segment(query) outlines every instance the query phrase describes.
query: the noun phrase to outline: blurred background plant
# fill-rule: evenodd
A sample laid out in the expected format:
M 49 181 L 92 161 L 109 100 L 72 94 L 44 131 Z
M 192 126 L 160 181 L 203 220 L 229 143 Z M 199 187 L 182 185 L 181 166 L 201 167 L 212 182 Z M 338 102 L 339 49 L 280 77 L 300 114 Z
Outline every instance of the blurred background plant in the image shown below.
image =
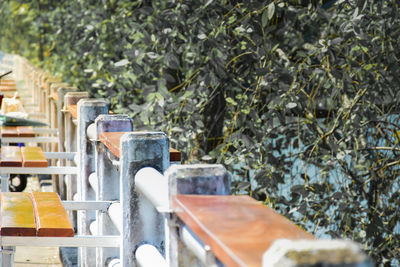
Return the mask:
M 369 0 L 269 0 L 265 1 L 245 0 L 145 0 L 59 1 L 43 0 L 25 1 L 9 0 L 0 2 L 0 50 L 25 56 L 40 67 L 62 76 L 63 80 L 90 92 L 91 96 L 107 98 L 114 112 L 130 114 L 134 119 L 136 129 L 164 130 L 171 137 L 171 146 L 181 150 L 186 163 L 203 162 L 224 164 L 234 175 L 232 193 L 246 193 L 274 208 L 309 231 L 320 237 L 346 237 L 361 243 L 375 261 L 382 266 L 399 265 L 400 243 L 399 115 L 400 19 L 398 1 L 392 0 L 373 1 Z

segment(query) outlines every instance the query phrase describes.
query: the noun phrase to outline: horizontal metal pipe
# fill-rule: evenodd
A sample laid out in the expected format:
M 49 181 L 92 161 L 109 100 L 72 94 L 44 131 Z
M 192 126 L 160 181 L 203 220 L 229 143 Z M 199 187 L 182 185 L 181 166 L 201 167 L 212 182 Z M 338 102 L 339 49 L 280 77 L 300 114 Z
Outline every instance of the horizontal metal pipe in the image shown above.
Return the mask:
M 61 167 L 51 166 L 49 167 L 0 167 L 0 173 L 13 174 L 77 174 L 78 172 L 78 168 L 76 167 Z
M 185 246 L 204 264 L 208 263 L 207 262 L 207 252 L 203 243 L 191 233 L 191 231 L 185 226 L 181 228 L 180 229 L 180 234 L 182 242 L 186 245 Z
M 143 267 L 155 267 L 153 266 L 162 267 L 168 267 L 165 259 L 160 253 L 154 246 L 147 244 L 143 244 L 145 245 L 141 245 L 136 251 L 135 254 L 138 265 L 138 266 Z
M 121 203 L 117 202 L 112 204 L 111 204 L 109 208 L 108 209 L 109 216 L 116 227 L 121 234 L 122 232 L 122 208 Z
M 43 152 L 47 160 L 48 159 L 64 159 L 73 160 L 76 153 L 74 152 Z
M 64 237 L 36 237 L 14 236 L 1 236 L 1 246 L 26 246 L 49 247 L 120 247 L 121 241 L 121 236 L 86 236 Z
M 90 233 L 93 235 L 97 235 L 98 233 L 98 222 L 95 220 L 91 222 L 89 226 Z
M 58 137 L 53 137 L 40 136 L 36 137 L 7 137 L 1 138 L 1 140 L 2 144 L 11 143 L 58 143 L 59 140 Z
M 89 183 L 94 191 L 97 192 L 98 185 L 98 181 L 97 174 L 94 172 L 90 174 L 88 179 L 89 181 Z
M 79 167 L 79 155 L 77 152 L 74 156 L 73 161 L 77 167 L 78 165 Z
M 152 203 L 157 209 L 161 211 L 165 211 L 169 209 L 168 191 L 168 182 L 166 178 L 159 172 L 155 169 L 150 167 L 146 167 L 139 170 L 135 176 L 135 181 L 136 189 Z
M 58 134 L 58 129 L 56 128 L 49 128 L 37 127 L 33 127 L 33 131 L 38 134 Z
M 87 128 L 86 132 L 88 139 L 92 140 L 96 140 L 97 138 L 97 132 L 95 123 L 91 123 L 93 124 L 90 124 Z
M 118 258 L 114 259 L 113 259 L 109 262 L 108 267 L 119 267 L 121 266 L 121 262 L 120 259 L 116 259 Z
M 109 201 L 62 201 L 63 207 L 67 210 L 97 210 L 101 211 L 106 212 L 110 206 L 113 202 Z

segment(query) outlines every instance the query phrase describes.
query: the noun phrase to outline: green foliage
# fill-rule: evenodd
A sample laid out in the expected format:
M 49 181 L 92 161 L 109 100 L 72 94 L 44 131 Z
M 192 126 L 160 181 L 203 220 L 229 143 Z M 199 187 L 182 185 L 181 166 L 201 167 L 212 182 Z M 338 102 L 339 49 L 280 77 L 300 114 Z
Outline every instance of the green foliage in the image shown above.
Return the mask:
M 10 1 L 2 3 L 0 23 L 9 27 L 1 27 L 0 45 L 2 50 L 13 51 L 28 57 L 94 96 L 107 98 L 115 112 L 131 114 L 138 129 L 148 128 L 167 132 L 174 147 L 182 151 L 186 162 L 216 162 L 224 164 L 235 176 L 234 193 L 247 193 L 273 207 L 308 230 L 320 236 L 348 237 L 361 243 L 379 265 L 400 264 L 396 258 L 400 253 L 399 142 L 399 91 L 400 23 L 398 2 L 394 0 L 327 1 L 183 0 L 132 1 L 128 0 L 78 1 L 37 1 Z

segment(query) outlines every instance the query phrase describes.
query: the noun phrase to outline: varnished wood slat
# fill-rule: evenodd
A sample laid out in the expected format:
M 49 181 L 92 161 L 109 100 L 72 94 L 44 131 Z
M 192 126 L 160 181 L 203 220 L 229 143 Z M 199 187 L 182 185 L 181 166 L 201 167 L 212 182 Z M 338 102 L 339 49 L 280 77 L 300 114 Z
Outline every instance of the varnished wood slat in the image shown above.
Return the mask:
M 181 160 L 181 154 L 178 150 L 171 148 L 170 149 L 170 161 L 172 162 L 176 162 L 176 161 L 180 162 Z
M 44 154 L 41 148 L 39 147 L 21 147 L 22 158 L 24 167 L 48 167 L 48 163 Z
M 21 137 L 35 137 L 35 133 L 32 126 L 18 126 L 17 128 L 16 126 L 17 133 L 18 131 L 18 136 Z
M 15 91 L 17 90 L 16 87 L 10 86 L 0 86 L 0 90 L 1 92 L 6 91 Z
M 16 84 L 14 80 L 6 79 L 0 79 L 0 86 L 6 85 L 10 85 L 15 86 Z
M 74 231 L 69 221 L 68 216 L 63 206 L 59 197 L 56 193 L 52 192 L 35 192 L 31 194 L 32 201 L 35 211 L 37 236 L 74 237 Z
M 22 167 L 22 158 L 21 151 L 20 147 L 14 146 L 2 146 L 0 155 L 1 155 L 0 162 L 0 166 L 3 167 Z
M 72 117 L 76 119 L 77 117 L 77 105 L 68 105 L 66 108 L 70 113 L 72 116 Z
M 261 266 L 263 253 L 269 248 L 274 241 L 280 238 L 293 239 L 311 239 L 315 238 L 311 234 L 307 233 L 290 221 L 273 210 L 259 203 L 255 200 L 247 196 L 212 196 L 190 195 L 178 195 L 173 198 L 173 208 L 176 213 L 205 244 L 209 245 L 216 256 L 227 266 Z
M 20 192 L 2 192 L 1 195 L 1 225 L 0 234 L 3 236 L 36 236 L 36 229 L 33 206 L 32 207 L 32 202 L 28 193 Z
M 11 126 L 1 126 L 1 136 L 4 137 L 18 137 L 18 134 L 17 127 Z
M 120 158 L 120 140 L 122 136 L 123 135 L 128 132 L 103 132 L 99 134 L 99 138 L 100 140 L 116 157 Z M 181 153 L 177 150 L 170 148 L 170 161 L 180 161 L 181 157 Z

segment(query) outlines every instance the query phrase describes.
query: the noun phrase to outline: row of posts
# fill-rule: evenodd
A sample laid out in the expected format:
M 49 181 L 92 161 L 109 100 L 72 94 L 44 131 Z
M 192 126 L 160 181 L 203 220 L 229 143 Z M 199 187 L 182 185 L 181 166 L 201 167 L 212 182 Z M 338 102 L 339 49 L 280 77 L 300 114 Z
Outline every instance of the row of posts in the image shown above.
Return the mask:
M 55 186 L 61 197 L 68 200 L 100 202 L 110 203 L 107 210 L 90 210 L 80 211 L 76 214 L 70 213 L 71 220 L 75 221 L 78 235 L 111 235 L 120 236 L 121 243 L 120 248 L 79 248 L 78 259 L 81 266 L 212 266 L 223 266 L 210 251 L 193 249 L 198 241 L 171 210 L 171 196 L 178 194 L 230 195 L 230 175 L 222 165 L 190 165 L 170 164 L 169 138 L 162 132 L 134 132 L 132 119 L 126 115 L 110 115 L 107 103 L 102 99 L 89 99 L 87 92 L 78 92 L 77 88 L 70 87 L 56 79 L 50 78 L 21 59 L 18 74 L 21 80 L 28 75 L 27 86 L 32 93 L 34 103 L 41 102 L 39 112 L 45 113 L 50 126 L 58 129 L 59 135 L 58 152 L 77 152 L 74 162 L 62 160 L 57 164 L 64 165 L 78 165 L 79 171 L 77 175 L 60 176 Z M 99 139 L 100 132 L 126 132 L 120 140 L 120 157 L 115 157 Z M 77 103 L 77 119 L 73 118 L 66 108 Z M 147 190 L 154 192 L 154 199 L 145 195 Z M 57 100 L 52 96 L 52 92 L 57 92 Z M 140 181 L 137 176 L 147 177 Z M 369 266 L 361 264 L 349 266 Z

